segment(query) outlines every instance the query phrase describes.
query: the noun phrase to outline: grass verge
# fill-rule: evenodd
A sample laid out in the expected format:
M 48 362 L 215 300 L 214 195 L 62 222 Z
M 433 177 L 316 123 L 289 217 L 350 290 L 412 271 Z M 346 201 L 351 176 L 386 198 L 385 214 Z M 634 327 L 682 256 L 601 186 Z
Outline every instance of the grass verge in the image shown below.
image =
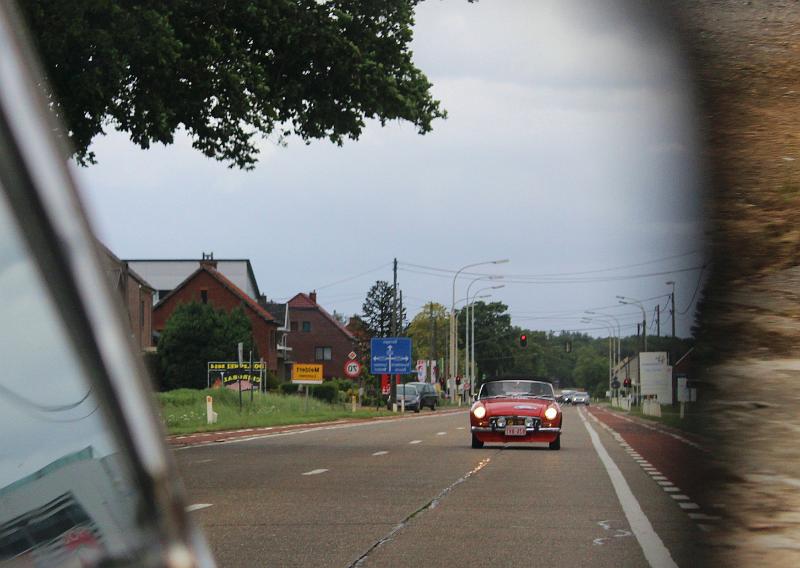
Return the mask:
M 396 415 L 384 408 L 380 409 L 362 407 L 353 412 L 349 403 L 332 404 L 310 397 L 306 400 L 303 395 L 287 395 L 268 393 L 255 393 L 251 403 L 249 391 L 242 394 L 242 407 L 240 411 L 238 393 L 227 389 L 196 390 L 191 389 L 179 389 L 156 394 L 157 399 L 169 434 L 181 434 L 255 427 L 276 426 L 330 421 L 340 419 L 363 419 Z M 206 424 L 206 395 L 213 396 L 213 410 L 218 413 L 218 423 Z

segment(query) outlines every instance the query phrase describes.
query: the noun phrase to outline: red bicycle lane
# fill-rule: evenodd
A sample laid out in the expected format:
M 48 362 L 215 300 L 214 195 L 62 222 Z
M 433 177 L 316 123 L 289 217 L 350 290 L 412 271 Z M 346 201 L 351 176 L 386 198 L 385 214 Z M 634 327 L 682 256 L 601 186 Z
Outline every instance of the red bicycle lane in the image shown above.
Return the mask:
M 665 491 L 670 493 L 681 508 L 685 510 L 690 517 L 700 523 L 716 521 L 721 512 L 720 508 L 712 502 L 709 489 L 709 451 L 697 437 L 649 421 L 599 407 L 589 407 L 588 412 L 599 421 L 621 437 L 620 443 L 633 460 L 637 461 Z

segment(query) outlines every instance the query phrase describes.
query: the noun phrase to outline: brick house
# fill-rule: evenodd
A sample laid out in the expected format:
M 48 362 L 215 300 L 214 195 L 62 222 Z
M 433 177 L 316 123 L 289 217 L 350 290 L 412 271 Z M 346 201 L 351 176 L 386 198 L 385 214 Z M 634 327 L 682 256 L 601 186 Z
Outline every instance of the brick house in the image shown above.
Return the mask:
M 267 364 L 267 368 L 274 373 L 278 371 L 277 340 L 278 330 L 282 322 L 277 321 L 271 314 L 225 276 L 216 269 L 216 261 L 206 260 L 200 262 L 199 267 L 174 289 L 153 308 L 153 329 L 158 333 L 162 332 L 167 321 L 178 305 L 194 301 L 210 304 L 216 308 L 229 312 L 238 307 L 242 307 L 252 326 L 254 342 L 260 356 Z
M 132 337 L 137 347 L 143 351 L 149 351 L 153 349 L 152 329 L 152 317 L 154 289 L 145 279 L 129 266 L 128 262 L 121 260 L 102 244 L 98 242 L 98 248 L 104 270 L 112 286 L 121 298 L 131 330 Z
M 355 338 L 345 327 L 317 303 L 316 291 L 309 294 L 301 293 L 289 300 L 290 332 L 287 336 L 287 344 L 291 349 L 293 361 L 299 363 L 323 363 L 323 378 L 344 377 L 344 368 L 349 352 L 353 350 L 355 345 Z

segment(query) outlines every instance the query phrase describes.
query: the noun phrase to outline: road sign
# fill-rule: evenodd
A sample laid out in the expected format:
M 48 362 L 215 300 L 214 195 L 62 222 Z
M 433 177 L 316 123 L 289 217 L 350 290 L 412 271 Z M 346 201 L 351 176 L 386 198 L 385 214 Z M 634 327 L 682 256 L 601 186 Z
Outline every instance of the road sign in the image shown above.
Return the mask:
M 359 376 L 362 366 L 358 361 L 352 360 L 346 362 L 344 368 L 345 375 L 351 378 L 355 378 Z
M 348 359 L 352 360 L 356 360 L 357 356 L 357 354 L 353 351 L 352 351 L 348 353 Z
M 412 363 L 411 350 L 411 339 L 406 337 L 396 337 L 392 338 L 371 338 L 371 374 L 381 374 L 385 373 L 394 374 L 407 374 L 416 373 Z
M 611 387 L 614 389 L 619 389 L 620 387 L 620 382 L 616 379 L 614 379 L 611 384 Z
M 292 372 L 291 377 L 292 383 L 299 384 L 321 384 L 323 381 L 323 364 L 314 364 L 294 363 L 292 366 Z

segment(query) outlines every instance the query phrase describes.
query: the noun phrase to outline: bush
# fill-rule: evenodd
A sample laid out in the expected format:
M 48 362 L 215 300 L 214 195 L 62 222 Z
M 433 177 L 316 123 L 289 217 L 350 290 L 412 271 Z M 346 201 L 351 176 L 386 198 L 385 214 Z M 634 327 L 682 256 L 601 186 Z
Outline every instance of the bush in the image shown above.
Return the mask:
M 339 390 L 337 385 L 331 381 L 315 386 L 311 390 L 311 395 L 316 398 L 332 403 L 338 400 L 339 394 Z
M 278 377 L 275 373 L 271 371 L 267 371 L 266 376 L 266 389 L 269 391 L 276 391 L 280 389 L 282 383 Z
M 283 383 L 279 385 L 279 389 L 281 393 L 287 395 L 292 394 L 296 394 L 300 385 L 289 382 L 290 383 Z

